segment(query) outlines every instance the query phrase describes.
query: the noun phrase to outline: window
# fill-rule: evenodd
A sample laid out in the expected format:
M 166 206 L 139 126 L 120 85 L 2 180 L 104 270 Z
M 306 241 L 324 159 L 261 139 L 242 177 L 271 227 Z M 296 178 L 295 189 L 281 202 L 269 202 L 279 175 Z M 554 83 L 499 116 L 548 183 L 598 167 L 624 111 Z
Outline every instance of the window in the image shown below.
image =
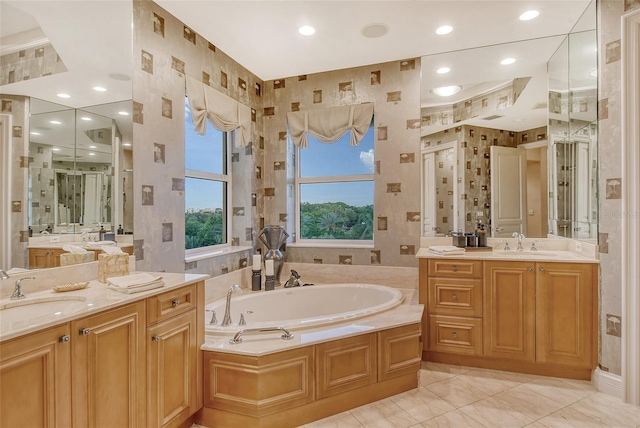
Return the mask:
M 373 242 L 373 232 L 374 178 L 373 179 L 374 160 L 373 127 L 370 127 L 367 133 L 358 146 L 352 148 L 349 144 L 349 131 L 337 142 L 330 144 L 321 143 L 309 134 L 309 148 L 298 148 L 298 166 L 296 178 L 297 234 L 299 243 L 308 240 L 337 241 L 341 243 L 356 242 L 361 244 Z
M 233 136 L 233 132 L 218 131 L 207 121 L 205 135 L 200 135 L 194 131 L 188 100 L 185 96 L 185 250 L 201 249 L 229 243 L 230 230 L 231 224 L 229 211 L 231 190 L 230 149 Z

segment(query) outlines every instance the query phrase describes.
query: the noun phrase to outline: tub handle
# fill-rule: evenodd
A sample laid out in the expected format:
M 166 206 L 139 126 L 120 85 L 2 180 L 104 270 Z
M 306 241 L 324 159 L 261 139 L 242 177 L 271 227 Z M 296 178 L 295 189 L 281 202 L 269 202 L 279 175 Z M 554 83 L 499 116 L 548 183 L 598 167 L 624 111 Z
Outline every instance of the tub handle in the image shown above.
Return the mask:
M 252 311 L 246 311 L 241 313 L 240 320 L 238 325 L 240 325 L 241 326 L 246 325 L 245 314 L 251 314 L 254 312 Z
M 231 344 L 235 344 L 242 343 L 242 337 L 240 336 L 247 334 L 264 333 L 280 331 L 282 332 L 281 338 L 284 340 L 290 340 L 294 338 L 293 334 L 283 327 L 266 327 L 264 328 L 255 328 L 239 330 L 229 342 Z

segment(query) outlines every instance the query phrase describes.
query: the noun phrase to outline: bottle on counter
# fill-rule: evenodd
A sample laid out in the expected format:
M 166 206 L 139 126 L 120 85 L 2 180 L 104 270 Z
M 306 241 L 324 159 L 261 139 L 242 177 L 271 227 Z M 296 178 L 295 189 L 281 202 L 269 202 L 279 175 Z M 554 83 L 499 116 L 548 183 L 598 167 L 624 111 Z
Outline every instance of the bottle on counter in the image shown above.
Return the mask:
M 124 230 L 122 226 L 123 225 L 119 225 L 118 230 L 117 228 L 117 233 L 118 235 L 122 235 L 124 234 Z
M 483 224 L 478 224 L 477 231 L 476 229 L 477 241 L 477 246 L 480 247 L 487 247 L 487 236 L 486 231 Z
M 99 232 L 99 241 L 103 241 L 104 240 L 104 236 L 106 232 L 107 231 L 103 228 L 105 227 L 101 225 Z

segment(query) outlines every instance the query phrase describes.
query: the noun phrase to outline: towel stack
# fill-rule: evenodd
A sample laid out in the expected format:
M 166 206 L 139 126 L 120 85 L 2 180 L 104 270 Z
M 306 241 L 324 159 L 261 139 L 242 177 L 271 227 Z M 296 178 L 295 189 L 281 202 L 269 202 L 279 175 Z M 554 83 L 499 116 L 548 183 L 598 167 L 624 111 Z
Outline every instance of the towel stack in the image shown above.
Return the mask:
M 454 246 L 448 246 L 432 246 L 428 247 L 428 251 L 435 254 L 442 255 L 456 255 L 465 254 L 465 248 L 458 247 Z
M 136 273 L 131 275 L 109 278 L 107 282 L 108 288 L 123 293 L 130 294 L 149 290 L 162 287 L 164 286 L 164 281 L 162 280 L 162 276 L 156 276 L 146 273 Z

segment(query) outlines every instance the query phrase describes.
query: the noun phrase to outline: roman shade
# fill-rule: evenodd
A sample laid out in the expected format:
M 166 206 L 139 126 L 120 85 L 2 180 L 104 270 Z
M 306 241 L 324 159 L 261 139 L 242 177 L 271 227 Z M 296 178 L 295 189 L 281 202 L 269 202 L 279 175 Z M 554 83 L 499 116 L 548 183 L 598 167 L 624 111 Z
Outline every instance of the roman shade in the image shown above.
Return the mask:
M 357 146 L 364 137 L 370 126 L 373 114 L 374 105 L 370 103 L 365 104 L 351 105 L 306 111 L 288 112 L 287 118 L 290 135 L 295 145 L 304 148 L 308 147 L 308 132 L 320 141 L 328 144 L 333 143 L 340 139 L 347 131 L 351 130 L 350 141 L 350 146 Z
M 206 134 L 206 120 L 208 118 L 214 127 L 220 131 L 231 131 L 240 127 L 240 131 L 236 134 L 235 143 L 236 147 L 243 147 L 247 146 L 250 140 L 251 120 L 251 111 L 249 107 L 189 76 L 186 76 L 186 88 L 195 131 L 202 135 Z

